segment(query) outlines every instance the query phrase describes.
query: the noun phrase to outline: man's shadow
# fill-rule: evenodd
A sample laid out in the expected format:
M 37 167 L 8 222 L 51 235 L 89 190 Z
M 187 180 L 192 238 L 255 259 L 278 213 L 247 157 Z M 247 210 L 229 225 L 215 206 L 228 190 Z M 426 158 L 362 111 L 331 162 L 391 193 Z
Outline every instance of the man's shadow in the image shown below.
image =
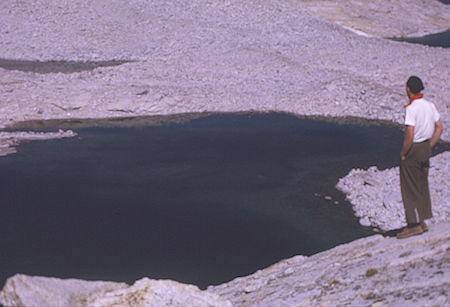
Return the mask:
M 381 233 L 383 237 L 396 237 L 397 234 L 401 232 L 404 228 L 403 226 L 402 228 L 390 230 L 383 233 Z

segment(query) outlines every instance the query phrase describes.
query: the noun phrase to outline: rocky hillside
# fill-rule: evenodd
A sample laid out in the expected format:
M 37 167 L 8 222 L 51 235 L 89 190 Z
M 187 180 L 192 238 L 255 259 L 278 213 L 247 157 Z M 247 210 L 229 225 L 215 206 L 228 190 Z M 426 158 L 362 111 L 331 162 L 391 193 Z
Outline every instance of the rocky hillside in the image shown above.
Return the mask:
M 364 2 L 357 0 L 299 0 L 304 8 L 312 13 L 329 21 L 357 31 L 361 31 L 367 35 L 381 37 L 416 37 L 445 31 L 450 28 L 450 11 L 449 7 L 439 1 L 435 0 L 428 1 L 418 0 L 403 1 L 391 0 Z
M 107 1 L 69 0 L 53 1 L 47 0 L 25 1 L 6 0 L 0 3 L 0 47 L 2 51 L 0 65 L 0 126 L 6 126 L 22 120 L 60 118 L 90 118 L 214 111 L 284 111 L 305 115 L 354 116 L 402 121 L 406 79 L 412 74 L 420 75 L 426 83 L 426 97 L 436 102 L 445 126 L 450 126 L 448 73 L 450 69 L 450 51 L 372 37 L 365 37 L 315 16 L 306 10 L 308 6 L 302 1 L 273 0 L 265 1 L 154 0 Z M 423 4 L 421 8 L 431 15 L 430 20 L 450 9 L 443 5 L 432 6 Z M 400 11 L 407 1 L 385 1 Z M 391 27 L 399 27 L 405 22 L 393 17 Z M 444 132 L 444 139 L 450 139 L 450 128 Z M 348 6 L 348 10 L 356 10 L 355 6 Z M 368 5 L 369 12 L 375 11 Z

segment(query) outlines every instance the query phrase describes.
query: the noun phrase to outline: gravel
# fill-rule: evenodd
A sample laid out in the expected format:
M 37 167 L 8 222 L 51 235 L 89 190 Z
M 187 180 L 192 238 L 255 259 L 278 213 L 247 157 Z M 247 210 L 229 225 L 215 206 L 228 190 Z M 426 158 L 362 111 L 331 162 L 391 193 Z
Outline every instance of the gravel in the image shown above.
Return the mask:
M 0 72 L 0 128 L 23 120 L 63 118 L 92 118 L 184 113 L 189 112 L 283 111 L 306 115 L 351 116 L 384 119 L 396 122 L 404 120 L 402 106 L 405 102 L 404 83 L 410 74 L 421 75 L 426 87 L 425 96 L 435 102 L 442 115 L 444 126 L 449 126 L 449 103 L 450 88 L 448 84 L 450 53 L 447 49 L 427 47 L 373 37 L 365 37 L 314 16 L 304 9 L 301 3 L 284 1 L 160 1 L 81 1 L 19 1 L 7 0 L 0 3 L 0 44 L 3 60 L 80 63 L 123 61 L 122 65 L 101 67 L 70 73 L 39 71 L 30 72 L 1 65 Z M 446 128 L 443 138 L 449 141 L 450 133 Z

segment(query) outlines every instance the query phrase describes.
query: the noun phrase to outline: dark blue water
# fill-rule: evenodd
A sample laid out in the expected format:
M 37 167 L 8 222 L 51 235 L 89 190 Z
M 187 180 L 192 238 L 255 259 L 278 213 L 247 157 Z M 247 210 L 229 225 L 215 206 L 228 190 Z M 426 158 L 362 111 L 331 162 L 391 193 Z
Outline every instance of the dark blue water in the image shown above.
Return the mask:
M 337 180 L 354 167 L 390 167 L 396 164 L 402 140 L 402 131 L 392 127 L 341 124 L 310 119 L 300 119 L 286 114 L 231 115 L 222 114 L 200 118 L 184 123 L 171 123 L 155 126 L 112 128 L 78 128 L 79 138 L 26 143 L 20 146 L 18 154 L 0 158 L 0 208 L 2 215 L 0 227 L 0 285 L 16 272 L 36 275 L 131 282 L 144 276 L 152 278 L 168 278 L 205 287 L 248 274 L 288 257 L 299 254 L 310 255 L 373 233 L 370 229 L 360 226 L 344 196 L 334 189 Z M 332 196 L 331 202 L 323 196 Z

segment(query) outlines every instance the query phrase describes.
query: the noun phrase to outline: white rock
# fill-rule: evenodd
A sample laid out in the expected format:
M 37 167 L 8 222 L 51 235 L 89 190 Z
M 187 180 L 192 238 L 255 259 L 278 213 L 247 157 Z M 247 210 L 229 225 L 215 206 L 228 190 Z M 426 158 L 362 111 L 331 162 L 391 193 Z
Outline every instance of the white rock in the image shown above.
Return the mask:
M 347 176 L 340 179 L 336 187 L 347 195 L 347 199 L 352 203 L 355 213 L 360 219 L 360 224 L 364 226 L 370 226 L 377 227 L 385 231 L 402 227 L 406 225 L 402 200 L 400 191 L 399 174 L 399 167 L 393 168 L 381 171 L 371 168 L 367 170 L 355 169 L 349 172 Z M 433 218 L 429 220 L 430 224 L 449 220 L 450 204 L 450 197 L 448 185 L 448 174 L 450 174 L 450 152 L 444 152 L 430 159 L 431 166 L 429 177 L 429 184 L 432 201 Z M 374 184 L 367 184 L 368 180 Z
M 370 226 L 371 224 L 371 222 L 367 216 L 363 216 L 359 221 L 362 226 Z
M 71 130 L 64 131 L 60 129 L 58 132 L 49 132 L 45 133 L 39 132 L 0 132 L 0 156 L 11 154 L 16 152 L 15 146 L 24 141 L 39 140 L 46 140 L 53 139 L 68 138 L 76 136 L 77 134 Z
M 147 278 L 136 281 L 134 285 L 106 293 L 102 296 L 88 298 L 87 306 L 97 307 L 116 306 L 137 306 L 156 307 L 171 306 L 175 307 L 194 306 L 215 306 L 232 307 L 231 303 L 215 294 L 199 290 L 196 286 L 183 284 L 174 281 L 166 280 L 151 280 Z
M 62 280 L 62 279 L 42 277 L 35 277 L 18 274 L 13 277 L 9 278 L 0 294 L 0 304 L 7 306 L 34 306 L 39 307 L 46 306 L 50 307 L 75 306 L 85 306 L 86 301 L 89 296 L 94 294 L 99 295 L 106 292 L 126 287 L 127 285 L 122 283 L 95 281 L 86 281 L 71 279 Z
M 96 281 L 87 281 L 71 279 L 62 279 L 42 277 L 35 277 L 18 274 L 8 279 L 6 285 L 0 293 L 0 304 L 7 306 L 30 306 L 65 307 L 90 306 L 95 307 L 118 306 L 134 306 L 161 307 L 165 306 L 182 307 L 186 306 L 231 307 L 231 302 L 215 294 L 199 290 L 197 286 L 183 284 L 168 280 L 152 280 L 145 278 L 137 281 L 131 287 L 124 283 Z

